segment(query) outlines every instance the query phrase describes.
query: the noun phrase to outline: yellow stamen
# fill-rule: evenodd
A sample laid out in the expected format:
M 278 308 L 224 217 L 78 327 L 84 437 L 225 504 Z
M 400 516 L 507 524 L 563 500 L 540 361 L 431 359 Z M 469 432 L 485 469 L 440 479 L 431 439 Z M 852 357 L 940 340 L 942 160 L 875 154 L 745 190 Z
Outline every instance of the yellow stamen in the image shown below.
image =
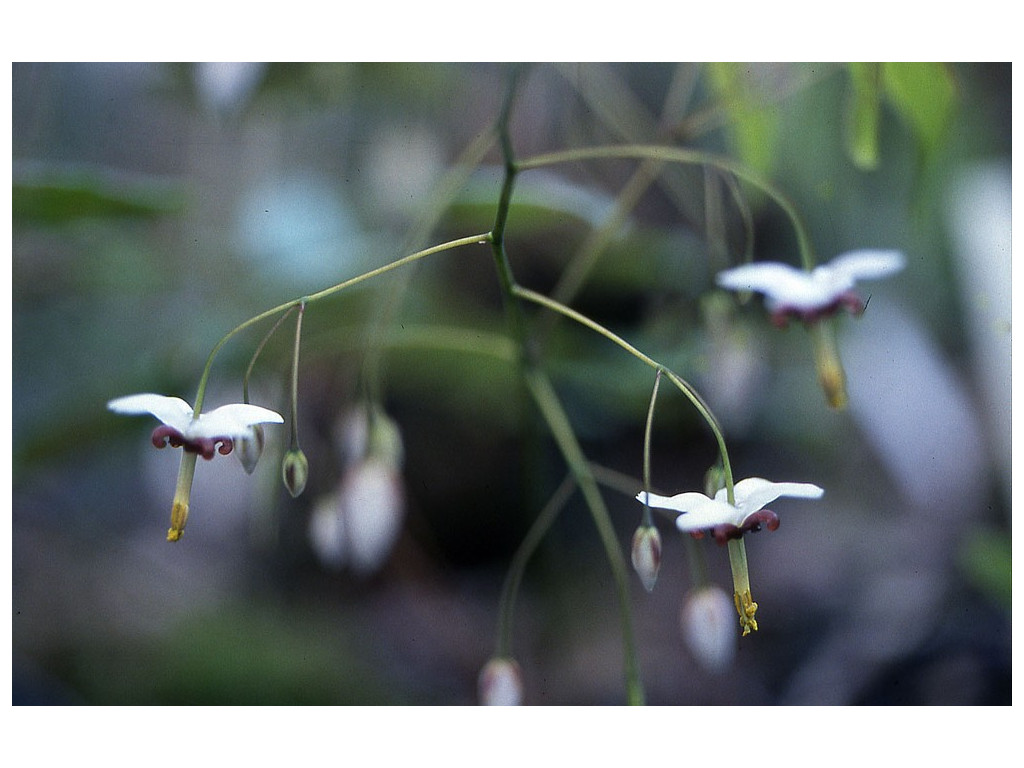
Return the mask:
M 747 562 L 743 538 L 729 540 L 728 547 L 734 586 L 734 602 L 740 621 L 743 637 L 756 630 L 758 626 L 754 616 L 758 606 L 752 599 L 750 587 Z
M 742 635 L 746 636 L 752 631 L 758 631 L 758 626 L 754 616 L 758 607 L 757 603 L 753 601 L 750 591 L 748 590 L 741 595 L 738 591 L 734 593 L 734 603 L 738 613 L 742 630 Z
M 834 329 L 829 320 L 823 320 L 811 326 L 818 375 L 819 381 L 825 393 L 828 404 L 833 410 L 842 410 L 846 408 L 848 401 L 845 380 L 845 375 L 838 352 Z
M 167 542 L 177 542 L 183 534 L 189 511 L 189 501 L 197 458 L 197 454 L 183 451 L 171 512 L 171 526 L 167 534 Z
M 172 505 L 171 520 L 171 526 L 167 534 L 167 542 L 173 542 L 178 541 L 183 534 L 188 515 L 188 503 L 184 504 L 180 503 L 176 500 Z

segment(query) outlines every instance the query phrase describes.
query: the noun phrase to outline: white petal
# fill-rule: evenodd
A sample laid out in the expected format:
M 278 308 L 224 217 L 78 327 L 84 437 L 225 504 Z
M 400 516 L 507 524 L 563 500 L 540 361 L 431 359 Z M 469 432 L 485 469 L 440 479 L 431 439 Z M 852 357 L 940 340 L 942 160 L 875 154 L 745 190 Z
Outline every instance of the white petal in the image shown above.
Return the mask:
M 744 290 L 758 292 L 765 295 L 771 307 L 784 306 L 810 310 L 830 304 L 836 298 L 836 293 L 827 277 L 819 272 L 811 273 L 785 264 L 772 262 L 758 262 L 737 267 L 721 273 L 716 278 L 720 286 L 733 290 Z
M 150 414 L 154 416 L 164 423 L 182 432 L 186 430 L 192 420 L 193 410 L 185 401 L 179 398 L 147 393 L 122 397 L 109 401 L 107 405 L 108 409 L 114 412 L 127 415 Z
M 704 530 L 726 522 L 739 526 L 743 517 L 737 509 L 723 500 L 710 498 L 699 492 L 686 492 L 671 497 L 649 494 L 649 506 L 673 510 L 682 513 L 676 520 L 677 529 L 686 532 Z M 647 494 L 642 492 L 636 497 L 642 504 Z
M 845 253 L 832 260 L 828 266 L 833 270 L 845 276 L 851 281 L 880 279 L 902 270 L 905 265 L 905 260 L 901 252 L 893 250 L 877 250 L 863 249 Z
M 271 410 L 258 406 L 240 403 L 236 403 L 222 406 L 210 412 L 201 414 L 197 420 L 188 425 L 184 433 L 189 439 L 222 437 L 241 438 L 248 437 L 250 427 L 263 423 L 281 423 L 285 420 L 281 415 Z
M 734 493 L 737 508 L 740 514 L 740 525 L 752 514 L 760 510 L 779 497 L 820 498 L 825 490 L 813 484 L 788 482 L 776 483 L 760 478 L 753 477 L 742 480 L 735 484 Z M 716 501 L 724 502 L 727 497 L 726 489 L 720 489 L 716 495 Z
M 710 499 L 702 494 L 692 494 L 701 498 L 695 501 L 688 511 L 676 518 L 676 527 L 682 532 L 691 532 L 705 530 L 721 524 L 741 525 L 743 517 L 736 508 L 726 502 Z

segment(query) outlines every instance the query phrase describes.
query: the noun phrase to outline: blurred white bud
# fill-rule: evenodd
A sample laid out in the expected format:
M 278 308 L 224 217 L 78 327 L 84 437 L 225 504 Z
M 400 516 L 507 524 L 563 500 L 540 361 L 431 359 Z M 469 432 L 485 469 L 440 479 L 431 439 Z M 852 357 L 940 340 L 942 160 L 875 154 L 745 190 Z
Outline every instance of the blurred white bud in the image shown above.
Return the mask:
M 404 498 L 400 479 L 395 469 L 377 459 L 370 459 L 347 470 L 337 490 L 320 499 L 315 506 L 309 525 L 309 537 L 315 552 L 324 565 L 338 569 L 346 566 L 359 575 L 369 575 L 379 570 L 386 560 L 398 537 L 404 516 Z
M 520 668 L 516 661 L 510 658 L 492 658 L 483 668 L 478 679 L 478 692 L 480 704 L 488 706 L 517 706 L 522 703 L 523 693 L 523 686 Z
M 647 591 L 651 593 L 656 583 L 660 567 L 662 546 L 660 534 L 656 527 L 640 525 L 636 530 L 633 537 L 631 557 L 633 566 Z
M 336 491 L 319 498 L 314 505 L 308 525 L 308 534 L 310 543 L 321 564 L 334 570 L 340 570 L 344 567 L 346 559 L 346 541 L 345 524 L 340 492 Z
M 399 429 L 393 420 L 379 410 L 370 410 L 364 406 L 358 406 L 349 410 L 338 422 L 335 428 L 336 445 L 342 457 L 344 466 L 349 467 L 371 456 L 378 458 L 397 467 L 401 465 L 403 458 L 403 447 Z
M 342 417 L 337 420 L 334 431 L 337 448 L 341 455 L 343 463 L 348 465 L 360 460 L 366 455 L 369 443 L 369 419 L 367 409 L 363 407 L 354 407 L 347 411 Z
M 400 473 L 402 446 L 397 426 L 381 413 L 368 414 L 362 409 L 354 409 L 338 429 L 339 446 L 346 455 L 346 465 L 341 482 L 335 491 L 319 499 L 313 510 L 308 531 L 310 542 L 319 559 L 325 566 L 337 569 L 347 567 L 360 576 L 369 575 L 379 570 L 386 561 L 399 535 L 404 517 L 404 493 Z
M 722 672 L 732 663 L 736 649 L 735 610 L 733 601 L 721 587 L 711 585 L 694 590 L 686 597 L 680 613 L 681 630 L 686 644 L 698 664 L 711 672 Z

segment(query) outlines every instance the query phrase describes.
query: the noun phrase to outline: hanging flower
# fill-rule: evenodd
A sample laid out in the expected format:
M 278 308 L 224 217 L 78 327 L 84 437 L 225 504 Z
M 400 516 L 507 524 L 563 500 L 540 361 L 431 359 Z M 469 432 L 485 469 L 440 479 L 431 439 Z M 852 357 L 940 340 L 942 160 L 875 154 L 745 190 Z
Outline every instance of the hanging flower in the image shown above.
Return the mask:
M 734 588 L 734 605 L 739 615 L 743 636 L 758 628 L 755 616 L 758 606 L 751 594 L 743 534 L 760 530 L 762 525 L 773 531 L 779 527 L 779 517 L 772 511 L 764 509 L 765 505 L 783 496 L 819 499 L 824 493 L 823 489 L 813 484 L 788 482 L 776 483 L 760 478 L 747 478 L 735 484 L 733 491 L 734 503 L 729 503 L 726 488 L 718 490 L 713 499 L 699 492 L 688 492 L 669 497 L 642 492 L 635 498 L 649 506 L 677 511 L 676 525 L 678 529 L 700 539 L 708 531 L 719 544 L 728 544 Z
M 809 271 L 781 263 L 761 262 L 747 264 L 724 271 L 717 276 L 717 284 L 724 288 L 737 291 L 750 291 L 763 294 L 773 322 L 783 328 L 791 317 L 809 324 L 833 315 L 845 306 L 853 315 L 862 313 L 866 305 L 853 289 L 857 281 L 881 279 L 899 271 L 904 267 L 904 257 L 900 252 L 888 250 L 857 250 L 840 255 L 827 264 L 822 264 Z
M 182 536 L 189 512 L 189 501 L 197 456 L 201 455 L 209 461 L 217 451 L 225 456 L 232 451 L 236 440 L 244 449 L 248 440 L 254 439 L 254 430 L 262 429 L 257 425 L 268 423 L 281 423 L 284 419 L 275 412 L 262 407 L 241 403 L 225 405 L 207 413 L 195 415 L 193 408 L 181 398 L 145 393 L 118 398 L 108 402 L 107 408 L 116 413 L 128 415 L 151 414 L 164 423 L 152 432 L 152 442 L 158 448 L 182 446 L 183 450 L 171 513 L 171 526 L 166 537 L 169 542 L 178 541 Z
M 778 483 L 755 477 L 742 480 L 734 485 L 735 505 L 728 502 L 726 489 L 720 489 L 712 499 L 700 492 L 688 492 L 669 497 L 642 492 L 636 496 L 637 500 L 652 507 L 668 509 L 682 513 L 676 519 L 677 529 L 700 537 L 708 530 L 721 545 L 730 539 L 737 539 L 747 532 L 760 530 L 762 525 L 773 531 L 779 527 L 778 515 L 762 508 L 781 496 L 818 499 L 824 494 L 823 489 L 813 484 L 788 482 Z
M 264 423 L 283 423 L 283 417 L 271 410 L 257 406 L 241 403 L 227 404 L 207 413 L 195 415 L 191 406 L 180 398 L 147 393 L 127 396 L 111 400 L 106 406 L 113 412 L 128 415 L 151 414 L 164 423 L 152 432 L 152 442 L 157 447 L 182 447 L 184 451 L 201 455 L 207 460 L 212 459 L 216 451 L 226 456 L 233 450 L 235 440 L 250 439 L 253 426 Z

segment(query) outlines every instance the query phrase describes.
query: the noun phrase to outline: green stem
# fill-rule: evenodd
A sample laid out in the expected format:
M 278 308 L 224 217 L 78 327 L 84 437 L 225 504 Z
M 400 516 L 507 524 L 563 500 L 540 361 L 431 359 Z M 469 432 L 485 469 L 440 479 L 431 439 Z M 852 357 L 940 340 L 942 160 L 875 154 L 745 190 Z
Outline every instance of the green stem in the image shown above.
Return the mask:
M 328 297 L 350 287 L 431 255 L 466 245 L 490 242 L 491 236 L 489 232 L 460 238 L 427 248 L 307 296 L 294 299 L 267 310 L 245 321 L 224 335 L 211 350 L 201 375 L 193 412 L 198 415 L 201 411 L 207 384 L 214 359 L 224 345 L 235 335 L 265 319 L 303 304 L 309 304 Z
M 299 358 L 301 339 L 302 322 L 307 303 L 303 301 L 299 304 L 296 324 L 291 377 L 291 389 L 290 450 L 295 451 L 300 449 L 298 438 L 298 420 L 297 415 Z
M 645 701 L 631 619 L 628 584 L 628 574 L 608 510 L 566 414 L 547 377 L 537 370 L 528 370 L 525 374 L 527 385 L 578 485 L 589 508 L 610 565 L 620 605 L 628 702 L 632 705 L 642 705 Z
M 565 505 L 575 487 L 571 473 L 565 479 L 552 496 L 534 521 L 514 555 L 504 582 L 499 607 L 499 622 L 496 652 L 496 658 L 512 657 L 512 623 L 516 599 L 526 566 L 541 541 Z
M 518 78 L 518 71 L 514 70 L 498 122 L 498 134 L 504 160 L 504 177 L 495 216 L 495 222 L 491 232 L 491 245 L 499 280 L 506 314 L 512 335 L 520 346 L 520 355 L 524 354 L 526 349 L 526 331 L 519 305 L 513 299 L 516 284 L 505 248 L 504 235 L 507 224 L 517 172 L 508 126 Z
M 693 386 L 662 364 L 642 352 L 603 326 L 586 316 L 543 295 L 520 286 L 514 286 L 514 295 L 522 299 L 538 304 L 561 314 L 596 332 L 616 344 L 653 369 L 663 372 L 676 387 L 680 389 L 691 402 L 708 424 L 715 437 L 723 463 L 729 502 L 735 503 L 733 488 L 733 476 L 722 429 L 709 407 Z
M 401 252 L 408 251 L 421 246 L 427 239 L 463 185 L 484 158 L 497 139 L 495 131 L 484 131 L 460 155 L 449 170 L 431 192 L 420 214 L 411 229 Z M 407 270 L 391 283 L 390 289 L 380 302 L 374 318 L 370 323 L 360 377 L 368 400 L 372 402 L 380 401 L 383 376 L 382 370 L 384 353 L 382 339 L 393 322 L 415 270 Z
M 662 370 L 657 369 L 645 426 L 643 449 L 643 476 L 644 490 L 649 493 L 651 489 L 650 454 L 650 445 L 655 407 L 662 374 Z M 652 517 L 649 503 L 644 503 L 643 526 L 652 526 Z
M 649 159 L 693 165 L 703 165 L 715 167 L 732 174 L 758 188 L 776 202 L 790 219 L 794 227 L 803 265 L 808 270 L 814 268 L 815 260 L 810 239 L 806 229 L 793 203 L 766 178 L 732 159 L 705 152 L 678 147 L 651 145 L 622 145 L 572 149 L 538 155 L 521 161 L 517 165 L 519 172 L 564 163 L 571 163 L 594 159 Z
M 281 315 L 271 328 L 265 335 L 257 347 L 246 370 L 243 380 L 243 402 L 249 403 L 248 387 L 251 374 L 257 361 L 265 346 L 295 307 L 291 307 Z
M 526 361 L 526 352 L 528 347 L 525 327 L 519 303 L 515 300 L 518 289 L 504 245 L 504 234 L 508 218 L 517 170 L 508 129 L 512 104 L 516 89 L 517 73 L 514 73 L 498 122 L 499 137 L 505 163 L 505 175 L 490 239 L 504 303 L 512 334 L 520 349 L 520 364 L 528 387 L 583 495 L 599 533 L 612 571 L 620 604 L 624 649 L 627 698 L 630 704 L 644 704 L 644 694 L 633 633 L 626 568 L 608 511 L 566 415 L 547 377 Z

